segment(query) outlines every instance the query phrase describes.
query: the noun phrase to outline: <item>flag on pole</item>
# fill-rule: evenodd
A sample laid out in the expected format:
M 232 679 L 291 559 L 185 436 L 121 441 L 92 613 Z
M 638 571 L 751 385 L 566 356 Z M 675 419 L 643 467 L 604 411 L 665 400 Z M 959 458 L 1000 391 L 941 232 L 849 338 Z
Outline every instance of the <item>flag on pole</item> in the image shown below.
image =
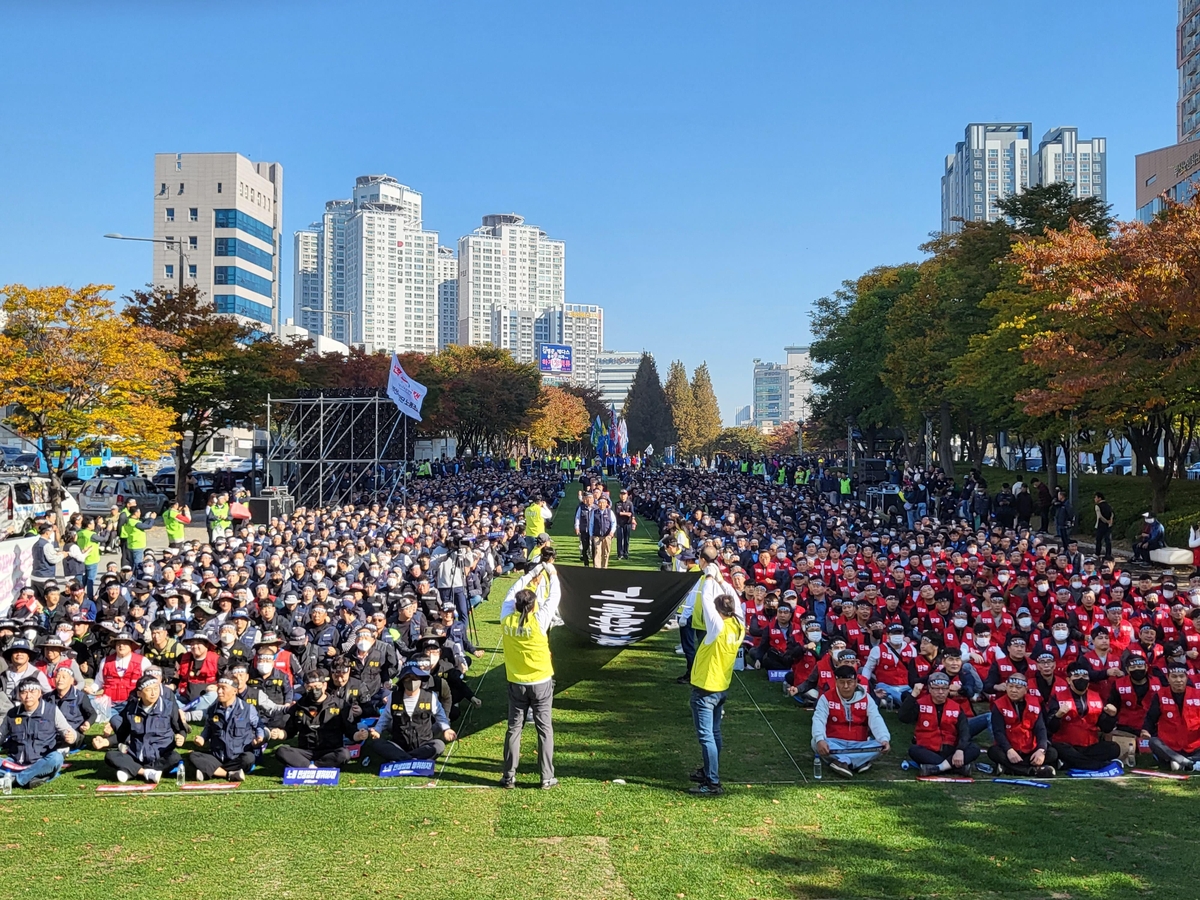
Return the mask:
M 417 383 L 404 372 L 397 355 L 393 354 L 387 390 L 388 395 L 403 413 L 419 422 L 421 418 L 420 412 L 427 389 L 424 385 Z

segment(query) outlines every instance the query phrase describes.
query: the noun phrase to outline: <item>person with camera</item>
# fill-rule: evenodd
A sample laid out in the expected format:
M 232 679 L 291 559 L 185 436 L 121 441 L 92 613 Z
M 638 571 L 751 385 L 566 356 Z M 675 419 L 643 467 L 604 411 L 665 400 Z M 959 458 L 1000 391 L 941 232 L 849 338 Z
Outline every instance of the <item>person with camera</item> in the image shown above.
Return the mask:
M 520 744 L 527 711 L 531 711 L 538 738 L 538 752 L 543 790 L 557 786 L 553 765 L 554 737 L 552 721 L 553 679 L 554 672 L 548 637 L 561 599 L 561 590 L 554 564 L 555 552 L 552 546 L 542 548 L 540 562 L 512 586 L 502 605 L 500 616 L 508 689 L 508 721 L 501 787 L 513 788 L 520 754 Z
M 447 552 L 438 565 L 436 573 L 436 587 L 443 601 L 452 601 L 455 605 L 461 620 L 467 622 L 470 612 L 470 606 L 466 586 L 467 573 L 474 563 L 474 554 L 461 532 L 455 530 L 446 539 L 446 548 Z

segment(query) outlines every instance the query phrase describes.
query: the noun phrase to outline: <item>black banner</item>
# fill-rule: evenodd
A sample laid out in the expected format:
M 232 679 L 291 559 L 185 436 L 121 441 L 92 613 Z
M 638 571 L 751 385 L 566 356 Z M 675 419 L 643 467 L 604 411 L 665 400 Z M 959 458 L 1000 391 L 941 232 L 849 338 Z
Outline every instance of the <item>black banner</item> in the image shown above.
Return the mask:
M 573 632 L 601 646 L 622 647 L 648 637 L 660 631 L 698 580 L 698 573 L 678 573 L 625 569 L 602 569 L 556 565 L 561 591 L 560 615 L 565 625 Z

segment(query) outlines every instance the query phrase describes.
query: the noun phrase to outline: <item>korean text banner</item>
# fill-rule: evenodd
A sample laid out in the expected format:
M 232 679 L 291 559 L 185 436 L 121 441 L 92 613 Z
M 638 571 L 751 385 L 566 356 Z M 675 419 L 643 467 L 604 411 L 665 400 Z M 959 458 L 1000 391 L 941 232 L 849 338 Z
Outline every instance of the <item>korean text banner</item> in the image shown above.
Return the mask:
M 559 614 L 568 629 L 600 646 L 625 646 L 653 635 L 659 631 L 699 581 L 699 574 L 619 569 L 599 569 L 556 565 L 561 591 Z

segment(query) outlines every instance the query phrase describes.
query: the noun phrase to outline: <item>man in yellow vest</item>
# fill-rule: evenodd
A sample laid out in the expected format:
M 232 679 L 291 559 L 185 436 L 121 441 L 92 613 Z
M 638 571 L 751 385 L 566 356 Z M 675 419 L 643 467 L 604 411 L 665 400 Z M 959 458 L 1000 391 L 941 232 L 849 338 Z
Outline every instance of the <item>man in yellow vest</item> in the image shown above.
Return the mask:
M 532 551 L 539 536 L 546 532 L 546 525 L 553 515 L 540 493 L 534 497 L 524 511 L 525 529 L 525 542 L 527 552 Z
M 706 562 L 702 589 L 692 616 L 693 626 L 703 635 L 697 647 L 691 671 L 691 708 L 702 757 L 702 766 L 689 776 L 696 784 L 689 792 L 698 796 L 720 796 L 723 792 L 719 776 L 719 756 L 722 745 L 721 727 L 727 690 L 731 682 L 735 661 L 746 634 L 743 606 L 732 586 L 723 579 L 715 562 L 716 547 L 707 543 L 701 550 Z
M 538 752 L 543 790 L 557 786 L 553 763 L 554 741 L 552 722 L 553 680 L 554 673 L 548 635 L 560 602 L 560 587 L 554 565 L 555 549 L 547 545 L 541 550 L 541 562 L 513 585 L 503 603 L 500 613 L 502 640 L 508 686 L 508 724 L 504 756 L 504 768 L 500 783 L 501 788 L 513 788 L 519 759 L 521 738 L 527 710 L 531 710 L 538 738 Z

